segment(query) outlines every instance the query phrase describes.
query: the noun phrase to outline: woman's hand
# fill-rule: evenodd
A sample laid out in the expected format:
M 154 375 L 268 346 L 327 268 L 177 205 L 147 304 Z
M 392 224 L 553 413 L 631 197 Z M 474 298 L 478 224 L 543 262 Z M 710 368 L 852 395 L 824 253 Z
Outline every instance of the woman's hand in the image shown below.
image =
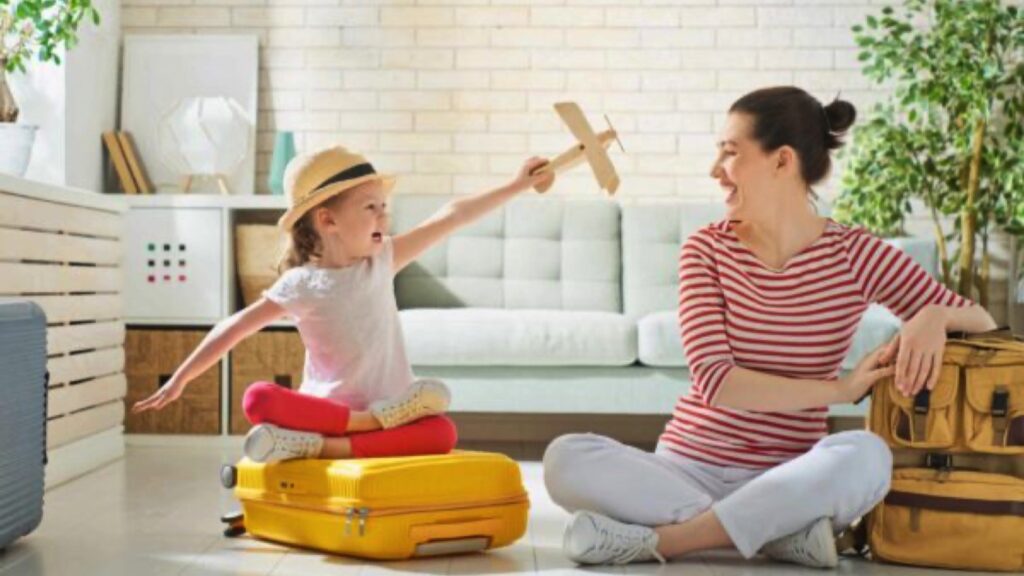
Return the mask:
M 840 402 L 854 402 L 864 397 L 877 381 L 894 374 L 896 367 L 887 362 L 883 362 L 884 355 L 888 350 L 890 344 L 883 344 L 863 358 L 859 362 L 853 370 L 839 379 L 840 395 Z
M 520 190 L 524 190 L 531 187 L 535 187 L 550 183 L 555 177 L 554 172 L 546 172 L 532 175 L 533 171 L 547 164 L 548 160 L 537 157 L 532 157 L 524 163 L 511 185 Z
M 180 397 L 186 386 L 185 382 L 176 378 L 172 377 L 151 396 L 134 404 L 132 408 L 132 413 L 137 414 L 149 410 L 160 410 L 170 403 L 176 400 Z
M 943 308 L 938 306 L 927 306 L 919 311 L 912 319 L 904 324 L 899 333 L 887 346 L 881 360 L 881 364 L 890 364 L 895 358 L 895 383 L 898 390 L 906 396 L 915 396 L 922 388 L 933 389 L 937 382 L 941 371 L 943 353 L 946 342 L 947 321 Z

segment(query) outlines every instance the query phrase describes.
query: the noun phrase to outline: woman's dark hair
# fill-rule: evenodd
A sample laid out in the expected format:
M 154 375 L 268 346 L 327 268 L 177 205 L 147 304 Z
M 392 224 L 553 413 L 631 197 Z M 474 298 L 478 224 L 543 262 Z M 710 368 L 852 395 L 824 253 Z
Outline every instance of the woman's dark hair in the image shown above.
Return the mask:
M 800 88 L 789 86 L 782 86 L 757 90 L 745 95 L 732 104 L 729 111 L 747 114 L 753 118 L 752 136 L 765 151 L 773 151 L 785 145 L 792 147 L 800 158 L 801 176 L 808 185 L 813 185 L 824 179 L 831 169 L 830 151 L 840 148 L 843 144 L 842 137 L 856 119 L 856 111 L 853 105 L 837 97 L 825 107 L 814 97 Z

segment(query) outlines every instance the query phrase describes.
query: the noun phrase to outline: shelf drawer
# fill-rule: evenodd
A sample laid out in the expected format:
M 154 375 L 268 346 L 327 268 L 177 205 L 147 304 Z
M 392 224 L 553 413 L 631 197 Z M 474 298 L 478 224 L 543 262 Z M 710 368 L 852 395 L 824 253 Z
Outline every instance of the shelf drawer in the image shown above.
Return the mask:
M 125 343 L 126 355 L 126 366 L 125 371 L 128 382 L 128 393 L 125 399 L 126 408 L 125 427 L 128 433 L 180 434 L 220 434 L 221 388 L 221 371 L 219 362 L 190 383 L 180 398 L 159 411 L 148 411 L 141 414 L 133 414 L 129 411 L 134 403 L 149 396 L 168 380 L 181 363 L 194 349 L 206 334 L 202 330 L 152 329 L 129 329 Z

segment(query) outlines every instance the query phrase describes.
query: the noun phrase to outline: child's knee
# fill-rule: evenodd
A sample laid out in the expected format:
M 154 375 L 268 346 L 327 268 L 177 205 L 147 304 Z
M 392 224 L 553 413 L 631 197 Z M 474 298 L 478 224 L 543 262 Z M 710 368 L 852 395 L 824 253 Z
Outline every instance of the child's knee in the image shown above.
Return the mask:
M 251 424 L 258 424 L 267 421 L 269 407 L 273 401 L 273 397 L 277 390 L 278 386 L 274 384 L 265 382 L 258 382 L 249 386 L 244 393 L 242 401 L 242 408 L 245 415 Z
M 443 453 L 449 452 L 456 447 L 458 439 L 457 428 L 454 422 L 446 416 L 437 416 L 432 419 L 431 425 L 437 441 L 437 449 Z

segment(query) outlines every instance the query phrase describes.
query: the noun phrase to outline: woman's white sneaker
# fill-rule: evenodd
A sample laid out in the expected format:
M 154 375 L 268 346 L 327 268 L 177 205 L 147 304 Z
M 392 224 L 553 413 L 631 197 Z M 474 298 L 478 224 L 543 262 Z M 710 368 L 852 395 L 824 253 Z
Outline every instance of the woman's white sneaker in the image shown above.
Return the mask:
M 794 563 L 815 568 L 834 568 L 838 566 L 838 557 L 831 519 L 824 516 L 797 533 L 769 542 L 762 547 L 761 553 L 774 560 Z
M 383 428 L 388 429 L 403 425 L 425 417 L 444 413 L 447 409 L 450 402 L 450 393 L 447 387 L 443 382 L 436 380 L 418 380 L 399 396 L 395 398 L 376 401 L 370 405 L 369 410 L 374 417 L 378 420 Z
M 260 424 L 251 429 L 246 437 L 244 445 L 244 453 L 251 461 L 267 463 L 298 458 L 317 458 L 320 454 L 323 444 L 323 436 L 316 433 L 291 430 L 268 424 Z
M 563 550 L 569 559 L 580 564 L 626 564 L 634 562 L 647 562 L 655 560 L 665 564 L 665 559 L 656 551 L 658 536 L 654 530 L 649 527 L 622 523 L 597 513 L 586 511 L 577 511 L 567 526 L 563 538 Z

